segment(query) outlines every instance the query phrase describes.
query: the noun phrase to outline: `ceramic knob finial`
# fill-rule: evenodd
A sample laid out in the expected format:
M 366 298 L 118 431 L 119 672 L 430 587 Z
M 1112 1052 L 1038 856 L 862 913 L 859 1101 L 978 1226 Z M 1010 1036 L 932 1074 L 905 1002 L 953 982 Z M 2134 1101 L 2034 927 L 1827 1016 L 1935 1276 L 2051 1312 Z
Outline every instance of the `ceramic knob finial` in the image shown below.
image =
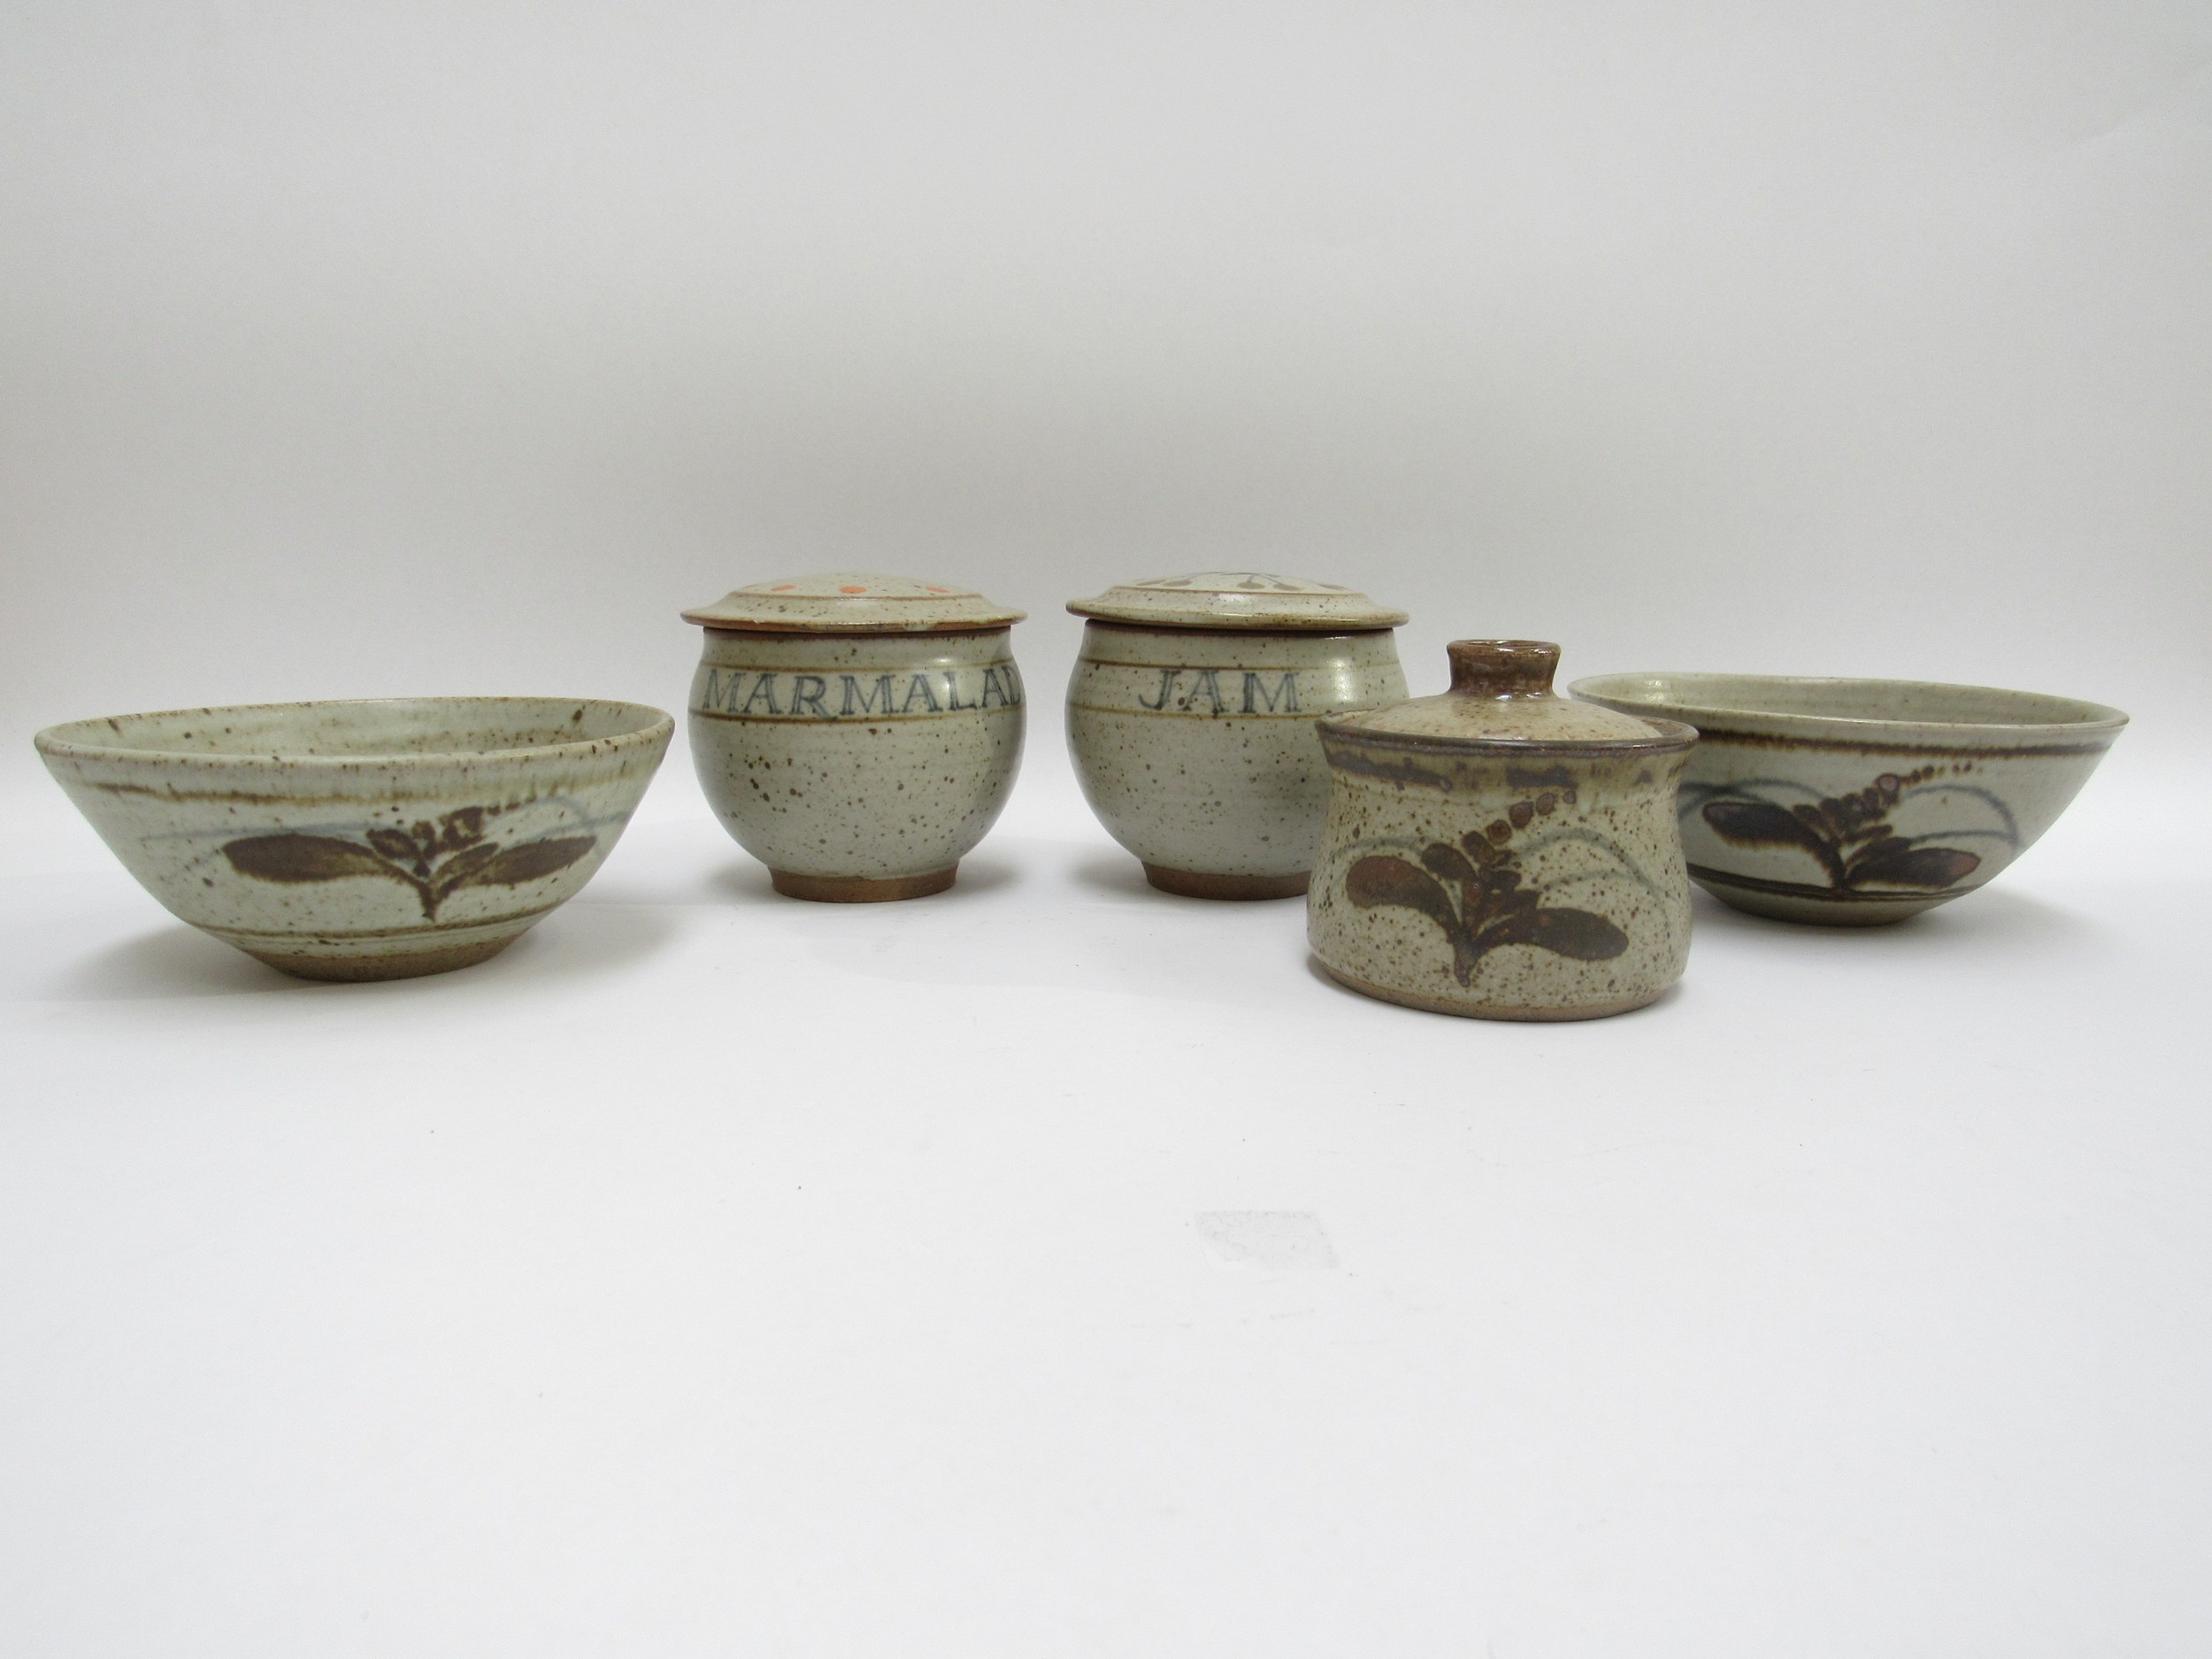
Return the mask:
M 1560 654 L 1558 645 L 1542 641 L 1466 640 L 1448 642 L 1447 649 L 1451 667 L 1451 691 L 1488 697 L 1501 697 L 1548 695 L 1551 689 Z

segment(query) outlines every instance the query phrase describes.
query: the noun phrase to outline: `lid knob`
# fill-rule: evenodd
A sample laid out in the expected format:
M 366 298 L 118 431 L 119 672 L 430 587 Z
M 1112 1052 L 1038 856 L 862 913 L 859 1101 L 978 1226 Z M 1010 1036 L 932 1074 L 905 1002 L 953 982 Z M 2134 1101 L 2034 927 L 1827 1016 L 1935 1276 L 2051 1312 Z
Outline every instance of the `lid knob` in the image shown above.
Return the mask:
M 1452 692 L 1493 698 L 1549 695 L 1558 661 L 1559 647 L 1554 643 L 1527 641 L 1463 640 L 1448 643 Z

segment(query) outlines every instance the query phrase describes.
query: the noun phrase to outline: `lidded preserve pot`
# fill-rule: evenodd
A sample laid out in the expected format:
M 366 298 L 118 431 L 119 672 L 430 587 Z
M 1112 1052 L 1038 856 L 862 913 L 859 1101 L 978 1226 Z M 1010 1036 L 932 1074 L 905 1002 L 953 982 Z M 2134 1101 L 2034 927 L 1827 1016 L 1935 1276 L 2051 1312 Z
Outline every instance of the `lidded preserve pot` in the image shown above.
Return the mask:
M 1321 964 L 1343 984 L 1376 997 L 1432 1011 L 1498 1019 L 1581 1019 L 1622 1013 L 1653 1002 L 1681 976 L 1692 926 L 1688 880 L 1675 817 L 1676 789 L 1698 733 L 1680 722 L 1642 718 L 1553 695 L 1557 646 L 1525 641 L 1460 641 L 1448 646 L 1452 682 L 1448 693 L 1318 723 L 1331 772 L 1331 799 L 1309 900 L 1309 940 Z
M 1080 655 L 1069 686 L 1066 716 L 1071 754 L 1085 795 L 1108 832 L 1141 861 L 1153 887 L 1187 896 L 1224 899 L 1290 898 L 1306 890 L 1328 798 L 1328 769 L 1313 722 L 1320 715 L 1375 708 L 1406 696 L 1393 629 L 1408 618 L 1343 587 L 1257 572 L 1210 572 L 1125 583 L 1067 607 L 1087 619 Z
M 757 582 L 683 615 L 706 630 L 689 703 L 688 726 L 695 765 L 706 795 L 734 840 L 769 867 L 775 889 L 789 896 L 833 902 L 914 898 L 951 887 L 959 860 L 978 843 L 1002 810 L 1018 769 L 1025 730 L 1024 689 L 1010 649 L 1010 626 L 1025 616 L 964 588 L 876 573 L 841 572 Z

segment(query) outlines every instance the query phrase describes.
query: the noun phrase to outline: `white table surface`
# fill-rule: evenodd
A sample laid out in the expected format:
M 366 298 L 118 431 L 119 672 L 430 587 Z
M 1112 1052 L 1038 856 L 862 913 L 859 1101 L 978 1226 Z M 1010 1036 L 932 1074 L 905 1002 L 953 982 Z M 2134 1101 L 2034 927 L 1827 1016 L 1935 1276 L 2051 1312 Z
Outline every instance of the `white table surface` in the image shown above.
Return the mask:
M 699 804 L 680 746 L 625 841 L 588 890 L 499 960 L 454 976 L 361 987 L 296 983 L 169 920 L 50 790 L 9 797 L 17 854 L 0 879 L 0 1649 L 24 1655 L 2185 1655 L 2212 1651 L 2212 1364 L 2208 1364 L 2207 780 L 2132 733 L 2067 818 L 1993 889 L 1898 929 L 1826 933 L 1740 918 L 1702 899 L 1688 979 L 1655 1009 L 1586 1026 L 1502 1026 L 1402 1011 L 1336 989 L 1307 960 L 1298 904 L 1211 905 L 1152 894 L 1045 756 L 949 895 L 851 909 L 781 901 Z

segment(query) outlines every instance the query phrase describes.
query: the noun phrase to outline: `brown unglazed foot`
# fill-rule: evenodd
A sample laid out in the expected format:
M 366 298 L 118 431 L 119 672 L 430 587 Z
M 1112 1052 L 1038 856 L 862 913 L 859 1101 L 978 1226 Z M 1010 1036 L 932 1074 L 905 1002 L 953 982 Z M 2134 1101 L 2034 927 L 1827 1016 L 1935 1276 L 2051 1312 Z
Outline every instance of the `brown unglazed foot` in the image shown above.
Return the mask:
M 1260 876 L 1182 871 L 1144 863 L 1143 867 L 1148 883 L 1159 890 L 1183 896 L 1205 899 L 1241 901 L 1281 899 L 1303 895 L 1310 884 L 1310 871 L 1283 876 Z
M 939 871 L 915 876 L 882 879 L 858 877 L 820 877 L 772 869 L 772 881 L 776 891 L 787 896 L 814 902 L 847 903 L 890 902 L 916 898 L 941 892 L 955 885 L 957 864 Z
M 350 956 L 340 956 L 257 948 L 247 952 L 274 968 L 300 978 L 325 981 L 365 982 L 439 974 L 473 965 L 497 955 L 520 936 L 520 931 L 497 938 L 445 946 L 427 944 L 419 949 Z

